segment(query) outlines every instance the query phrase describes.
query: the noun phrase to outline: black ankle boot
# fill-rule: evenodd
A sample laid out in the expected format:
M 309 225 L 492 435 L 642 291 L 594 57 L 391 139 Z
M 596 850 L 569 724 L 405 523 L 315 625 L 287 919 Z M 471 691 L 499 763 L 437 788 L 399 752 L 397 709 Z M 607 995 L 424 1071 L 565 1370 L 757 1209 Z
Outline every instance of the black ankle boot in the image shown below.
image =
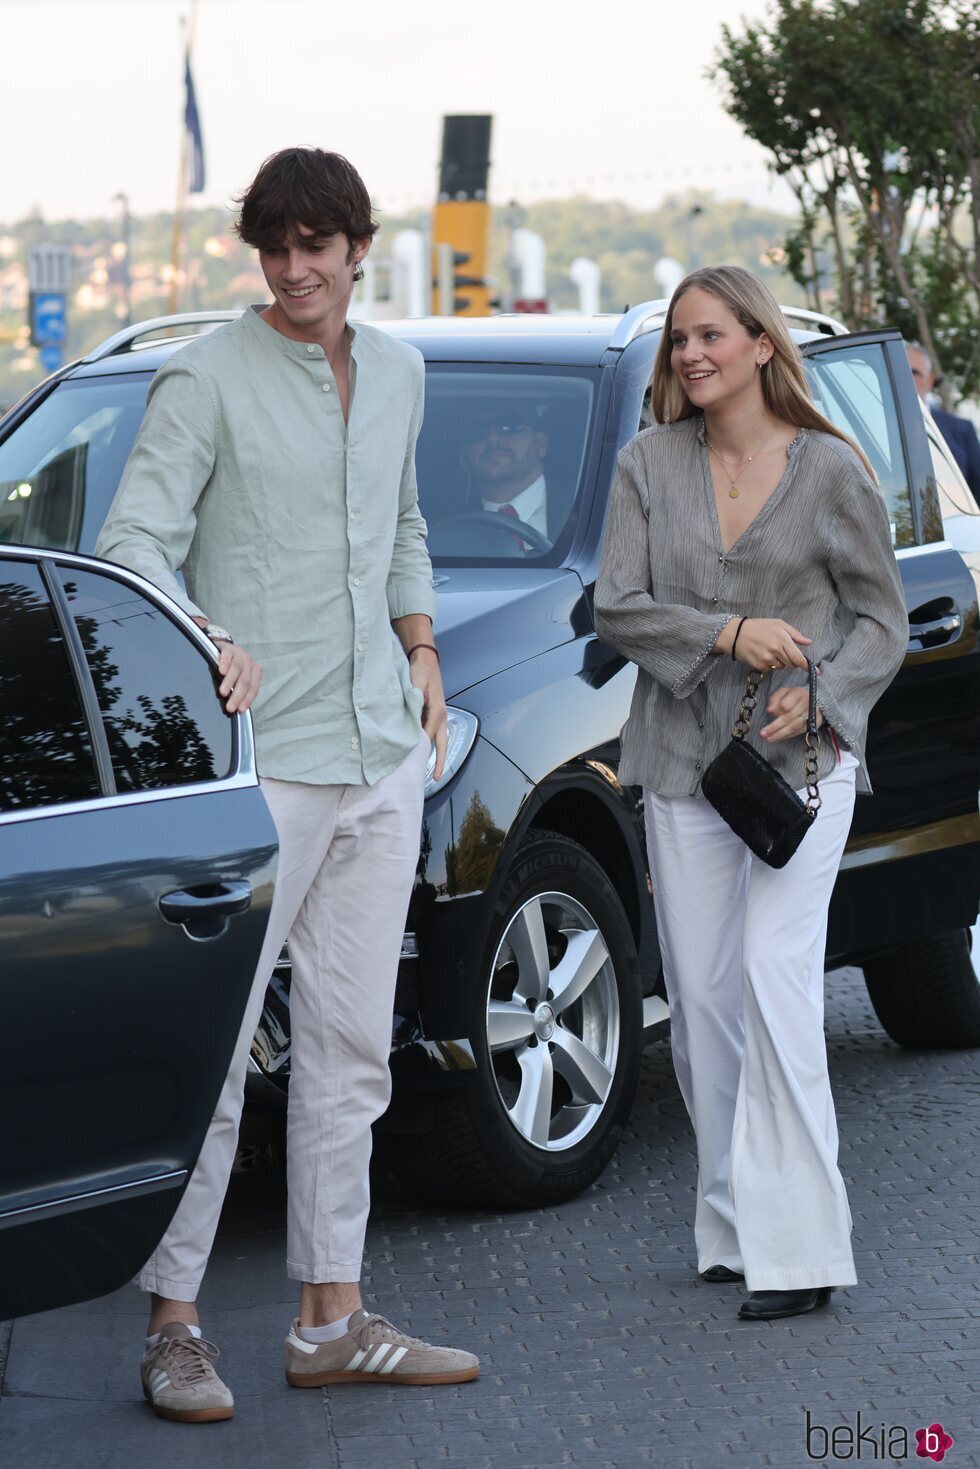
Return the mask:
M 700 1278 L 707 1283 L 732 1283 L 744 1280 L 744 1274 L 733 1270 L 721 1264 L 715 1264 L 700 1274 Z
M 802 1314 L 829 1304 L 833 1287 L 824 1287 L 798 1290 L 752 1292 L 739 1309 L 739 1319 L 756 1321 L 782 1318 Z

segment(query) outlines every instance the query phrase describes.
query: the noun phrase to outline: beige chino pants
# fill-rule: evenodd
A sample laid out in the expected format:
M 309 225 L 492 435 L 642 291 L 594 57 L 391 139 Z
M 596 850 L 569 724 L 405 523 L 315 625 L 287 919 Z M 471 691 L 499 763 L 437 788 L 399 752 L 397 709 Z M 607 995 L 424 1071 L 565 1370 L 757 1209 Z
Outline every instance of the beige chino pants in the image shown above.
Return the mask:
M 141 1288 L 175 1300 L 195 1301 L 207 1265 L 236 1150 L 247 1062 L 269 977 L 287 936 L 292 963 L 290 1008 L 292 1049 L 287 1132 L 287 1270 L 292 1279 L 313 1282 L 359 1281 L 370 1200 L 368 1175 L 372 1123 L 385 1111 L 390 1095 L 389 1053 L 395 982 L 406 914 L 418 859 L 425 768 L 431 746 L 425 734 L 400 767 L 374 785 L 315 785 L 268 779 L 261 785 L 280 837 L 278 874 L 270 921 L 232 1063 L 197 1164 L 166 1235 L 136 1280 Z

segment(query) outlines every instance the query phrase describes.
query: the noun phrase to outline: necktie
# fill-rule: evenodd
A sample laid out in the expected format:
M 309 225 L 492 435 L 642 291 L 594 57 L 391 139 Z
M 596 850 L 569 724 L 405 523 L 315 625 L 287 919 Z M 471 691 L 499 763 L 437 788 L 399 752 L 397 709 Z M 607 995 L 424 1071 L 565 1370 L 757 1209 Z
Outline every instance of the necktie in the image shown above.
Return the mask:
M 499 514 L 516 520 L 520 519 L 518 513 L 512 504 L 507 503 L 499 506 L 497 512 Z M 524 553 L 527 548 L 525 542 L 520 536 L 515 534 L 511 537 Z

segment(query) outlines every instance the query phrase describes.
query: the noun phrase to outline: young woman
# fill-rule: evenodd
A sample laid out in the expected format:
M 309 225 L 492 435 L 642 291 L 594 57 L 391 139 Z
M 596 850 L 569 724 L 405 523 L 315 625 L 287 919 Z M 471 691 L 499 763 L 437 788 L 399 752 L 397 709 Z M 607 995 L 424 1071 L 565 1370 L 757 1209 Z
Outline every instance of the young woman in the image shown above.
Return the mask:
M 884 506 L 865 457 L 813 406 L 799 355 L 770 292 L 745 269 L 726 266 L 696 271 L 681 282 L 670 304 L 652 381 L 655 426 L 638 434 L 620 453 L 595 600 L 597 633 L 638 665 L 636 690 L 623 740 L 620 780 L 643 786 L 649 858 L 671 1018 L 675 1072 L 696 1133 L 699 1169 L 695 1232 L 700 1273 L 711 1282 L 745 1278 L 749 1293 L 738 1314 L 752 1320 L 794 1315 L 827 1304 L 832 1288 L 856 1283 L 847 1197 L 837 1164 L 838 1138 L 823 1035 L 823 969 L 828 905 L 851 820 L 855 790 L 870 790 L 863 749 L 869 712 L 896 672 L 907 644 L 907 617 Z M 701 773 L 729 740 L 749 669 L 765 671 L 750 740 L 794 788 L 802 788 L 807 686 L 805 650 L 818 666 L 821 809 L 787 866 L 774 871 L 756 858 L 700 794 Z

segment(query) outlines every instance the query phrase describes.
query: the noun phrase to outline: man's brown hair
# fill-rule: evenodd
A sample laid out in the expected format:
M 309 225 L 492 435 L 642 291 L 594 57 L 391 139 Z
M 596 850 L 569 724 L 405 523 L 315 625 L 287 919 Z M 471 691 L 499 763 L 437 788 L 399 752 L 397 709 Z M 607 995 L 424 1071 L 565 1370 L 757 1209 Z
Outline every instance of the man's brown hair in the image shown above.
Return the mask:
M 245 193 L 235 199 L 241 208 L 234 228 L 243 242 L 257 249 L 278 248 L 300 225 L 322 238 L 344 233 L 349 243 L 374 236 L 379 226 L 372 216 L 371 201 L 361 177 L 351 163 L 341 155 L 310 146 L 285 148 L 265 159 Z

